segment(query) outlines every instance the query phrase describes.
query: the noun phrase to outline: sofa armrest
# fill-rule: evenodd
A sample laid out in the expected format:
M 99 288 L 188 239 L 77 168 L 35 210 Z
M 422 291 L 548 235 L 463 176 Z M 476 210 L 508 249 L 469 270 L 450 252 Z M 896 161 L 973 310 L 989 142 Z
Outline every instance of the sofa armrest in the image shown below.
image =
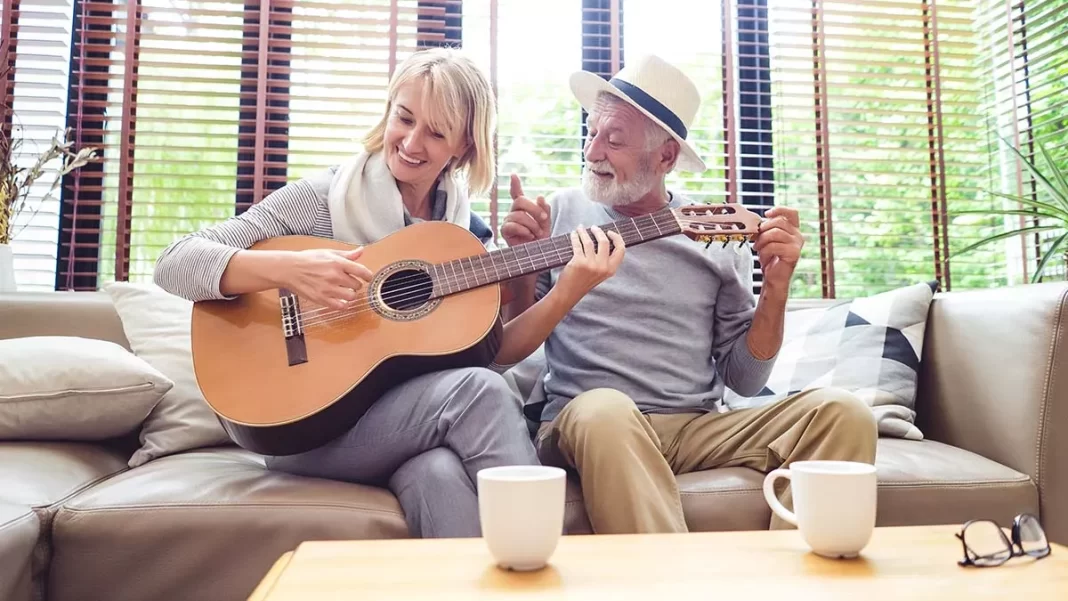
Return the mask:
M 1068 322 L 1068 282 L 1051 283 L 939 294 L 933 301 L 927 323 L 917 399 L 917 424 L 927 437 L 980 454 L 1030 476 L 1039 488 L 1041 517 L 1051 540 L 1068 544 L 1068 454 Z M 1061 428 L 1059 439 L 1052 432 Z

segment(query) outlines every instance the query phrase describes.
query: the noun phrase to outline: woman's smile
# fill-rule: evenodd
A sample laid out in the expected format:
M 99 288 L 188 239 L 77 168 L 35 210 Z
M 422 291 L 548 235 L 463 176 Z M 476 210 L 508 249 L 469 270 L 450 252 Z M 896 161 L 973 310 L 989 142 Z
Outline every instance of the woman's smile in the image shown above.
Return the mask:
M 407 153 L 398 145 L 396 148 L 399 157 L 407 164 L 413 167 L 417 167 L 423 165 L 427 161 L 418 159 L 412 156 Z

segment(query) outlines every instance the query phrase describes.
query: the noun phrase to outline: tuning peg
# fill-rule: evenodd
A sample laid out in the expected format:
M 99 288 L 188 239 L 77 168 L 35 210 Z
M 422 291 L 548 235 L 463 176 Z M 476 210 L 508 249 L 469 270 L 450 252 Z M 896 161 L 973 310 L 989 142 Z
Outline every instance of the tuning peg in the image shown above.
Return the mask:
M 716 234 L 709 234 L 701 237 L 699 241 L 705 242 L 705 249 L 709 248 L 713 242 L 719 241 L 723 236 Z

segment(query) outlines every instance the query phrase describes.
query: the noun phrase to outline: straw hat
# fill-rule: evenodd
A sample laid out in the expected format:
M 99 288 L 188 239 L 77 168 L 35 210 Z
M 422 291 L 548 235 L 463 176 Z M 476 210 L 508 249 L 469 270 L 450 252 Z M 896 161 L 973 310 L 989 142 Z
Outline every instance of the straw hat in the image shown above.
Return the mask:
M 579 71 L 570 76 L 570 89 L 584 109 L 591 111 L 600 92 L 608 92 L 632 105 L 660 126 L 680 144 L 681 152 L 677 165 L 679 169 L 692 172 L 703 172 L 707 168 L 693 145 L 687 141 L 688 131 L 693 122 L 700 104 L 700 95 L 693 81 L 677 68 L 655 55 L 647 55 L 627 64 L 609 82 L 594 73 Z

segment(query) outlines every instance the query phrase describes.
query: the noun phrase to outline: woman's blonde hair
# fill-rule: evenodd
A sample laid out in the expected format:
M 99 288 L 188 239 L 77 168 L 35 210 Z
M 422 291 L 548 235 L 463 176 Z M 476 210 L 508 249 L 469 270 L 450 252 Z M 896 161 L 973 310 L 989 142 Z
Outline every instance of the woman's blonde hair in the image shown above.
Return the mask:
M 459 172 L 465 174 L 470 196 L 485 195 L 495 183 L 496 169 L 493 147 L 493 136 L 496 125 L 496 105 L 491 86 L 481 69 L 469 58 L 459 51 L 448 48 L 433 48 L 416 52 L 398 66 L 389 84 L 385 109 L 382 118 L 364 137 L 363 144 L 368 153 L 380 151 L 384 145 L 384 134 L 398 89 L 405 84 L 419 77 L 424 78 L 424 107 L 429 107 L 428 118 L 433 128 L 454 140 L 458 134 L 467 148 L 463 155 L 446 166 L 446 173 Z

